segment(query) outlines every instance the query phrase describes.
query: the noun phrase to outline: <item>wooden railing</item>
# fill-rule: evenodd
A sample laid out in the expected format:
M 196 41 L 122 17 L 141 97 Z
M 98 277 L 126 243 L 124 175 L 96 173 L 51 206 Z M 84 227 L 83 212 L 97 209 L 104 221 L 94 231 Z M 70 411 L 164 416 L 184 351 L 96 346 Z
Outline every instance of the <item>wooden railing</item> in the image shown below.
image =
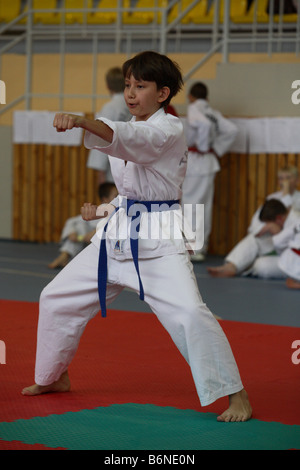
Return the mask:
M 86 167 L 88 150 L 83 147 L 67 147 L 36 144 L 14 144 L 13 227 L 13 239 L 40 242 L 58 242 L 65 219 L 80 213 L 80 208 L 84 202 L 99 203 L 97 196 L 97 172 Z M 246 234 L 249 222 L 255 210 L 264 200 L 267 195 L 277 190 L 277 170 L 287 164 L 296 166 L 300 169 L 300 155 L 290 154 L 270 154 L 248 155 L 230 153 L 221 158 L 221 171 L 216 175 L 212 234 L 210 242 L 210 253 L 224 255 Z

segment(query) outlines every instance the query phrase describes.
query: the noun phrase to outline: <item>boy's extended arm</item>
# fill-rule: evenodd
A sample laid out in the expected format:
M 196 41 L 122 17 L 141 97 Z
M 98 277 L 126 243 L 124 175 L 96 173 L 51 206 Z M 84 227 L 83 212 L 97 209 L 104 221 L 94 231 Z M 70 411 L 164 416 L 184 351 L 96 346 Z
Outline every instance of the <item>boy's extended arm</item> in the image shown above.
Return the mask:
M 85 117 L 71 114 L 61 113 L 56 114 L 53 122 L 53 126 L 56 127 L 57 132 L 65 132 L 66 130 L 70 130 L 74 128 L 81 128 L 87 131 L 100 137 L 106 141 L 111 143 L 113 139 L 113 130 L 103 122 L 98 120 L 90 120 Z

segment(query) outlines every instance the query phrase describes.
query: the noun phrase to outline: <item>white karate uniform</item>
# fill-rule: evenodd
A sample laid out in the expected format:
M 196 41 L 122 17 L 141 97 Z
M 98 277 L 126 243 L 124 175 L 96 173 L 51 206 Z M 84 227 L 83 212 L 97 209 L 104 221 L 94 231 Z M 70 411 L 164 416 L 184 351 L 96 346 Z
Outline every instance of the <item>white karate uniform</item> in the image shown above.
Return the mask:
M 200 401 L 204 407 L 219 398 L 240 391 L 243 387 L 230 346 L 219 324 L 203 301 L 199 292 L 192 265 L 186 252 L 183 237 L 179 239 L 172 234 L 181 230 L 179 217 L 175 216 L 176 210 L 167 210 L 163 212 L 149 212 L 142 214 L 139 244 L 139 267 L 145 293 L 145 300 L 167 331 L 190 366 Z M 103 119 L 115 132 L 111 145 L 92 134 L 86 133 L 85 146 L 103 150 L 115 158 L 110 157 L 113 173 L 120 196 L 115 203 L 128 199 L 158 201 L 180 199 L 182 182 L 186 171 L 186 150 L 182 124 L 178 118 L 167 114 L 161 109 L 145 122 L 118 123 Z M 99 310 L 97 279 L 99 244 L 105 222 L 100 222 L 98 232 L 91 244 L 66 266 L 41 294 L 36 367 L 36 384 L 47 385 L 58 379 L 68 367 L 77 349 L 81 335 L 87 323 Z M 122 207 L 111 219 L 107 232 L 108 278 L 106 298 L 109 305 L 125 286 L 139 292 L 138 278 L 132 257 L 127 234 L 129 219 Z M 155 233 L 157 227 L 166 228 L 173 213 L 172 227 L 179 229 L 171 231 L 171 237 L 150 240 L 142 237 L 150 223 Z M 114 228 L 118 213 L 120 236 L 126 235 L 116 243 Z
M 251 275 L 262 278 L 268 278 L 281 279 L 285 277 L 283 272 L 278 265 L 279 257 L 276 253 L 277 249 L 274 245 L 275 238 L 267 234 L 262 237 L 256 237 L 265 224 L 258 218 L 262 207 L 259 207 L 253 216 L 248 231 L 248 235 L 241 240 L 230 252 L 226 257 L 224 261 L 233 263 L 237 270 L 237 274 Z M 292 209 L 284 225 L 285 228 L 291 226 L 297 221 L 300 216 L 300 191 L 296 191 L 291 195 L 282 194 L 282 190 L 269 195 L 266 199 L 278 199 L 288 208 Z
M 189 105 L 188 109 L 186 127 L 186 135 L 188 146 L 197 148 L 200 151 L 189 151 L 186 177 L 183 184 L 183 189 L 182 204 L 194 204 L 186 207 L 190 210 L 193 206 L 193 218 L 195 224 L 193 229 L 199 231 L 203 230 L 203 221 L 196 212 L 196 204 L 204 204 L 204 244 L 201 251 L 205 253 L 208 248 L 209 238 L 212 227 L 212 220 L 214 189 L 214 182 L 216 173 L 220 171 L 220 166 L 218 158 L 223 156 L 227 152 L 234 140 L 237 134 L 237 127 L 229 120 L 223 117 L 221 113 L 211 108 L 209 104 L 206 100 L 199 99 Z
M 285 230 L 280 240 L 277 240 L 277 247 L 282 251 L 280 255 L 278 264 L 280 269 L 289 277 L 295 280 L 300 281 L 300 221 L 293 226 L 289 227 L 289 229 Z
M 78 241 L 74 242 L 68 238 L 70 234 L 75 233 L 79 236 L 83 237 L 97 228 L 97 221 L 87 221 L 83 220 L 81 214 L 70 218 L 66 221 L 62 231 L 61 238 L 61 245 L 59 251 L 68 253 L 71 257 L 75 257 L 85 246 L 87 244 L 83 241 Z
M 113 94 L 111 100 L 104 105 L 101 110 L 96 116 L 97 118 L 101 116 L 113 121 L 128 121 L 131 119 L 131 115 L 129 111 L 125 101 L 123 92 Z M 95 149 L 91 149 L 88 156 L 87 167 L 95 170 L 102 171 L 106 173 L 106 182 L 114 182 L 109 162 L 108 155 Z
M 257 277 L 264 278 L 282 279 L 285 278 L 285 274 L 279 266 L 279 256 L 281 241 L 285 231 L 287 229 L 294 226 L 300 219 L 300 212 L 291 210 L 284 224 L 283 230 L 278 234 L 273 236 L 265 235 L 261 237 L 257 237 L 254 233 L 250 233 L 236 245 L 226 258 L 226 262 L 230 262 L 234 264 L 237 269 L 237 274 L 253 275 Z
M 288 209 L 293 208 L 293 210 L 300 212 L 300 191 L 295 190 L 293 194 L 285 194 L 281 191 L 274 192 L 267 196 L 267 200 L 273 199 L 277 199 L 281 201 Z M 255 235 L 262 229 L 265 224 L 264 222 L 260 221 L 259 217 L 262 206 L 260 206 L 254 214 L 252 218 L 248 229 L 248 233 L 251 233 Z

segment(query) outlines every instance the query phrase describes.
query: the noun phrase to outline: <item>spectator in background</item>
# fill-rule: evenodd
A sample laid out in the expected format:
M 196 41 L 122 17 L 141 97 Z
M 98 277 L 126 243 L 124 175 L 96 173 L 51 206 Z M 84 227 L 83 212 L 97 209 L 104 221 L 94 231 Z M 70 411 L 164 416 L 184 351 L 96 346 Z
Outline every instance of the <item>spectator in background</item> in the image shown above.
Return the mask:
M 283 277 L 281 271 L 278 267 L 278 261 L 272 256 L 266 256 L 272 253 L 274 254 L 275 247 L 273 238 L 274 234 L 269 229 L 270 227 L 267 221 L 261 218 L 262 207 L 259 207 L 252 218 L 251 223 L 248 229 L 248 233 L 231 251 L 226 257 L 223 265 L 216 267 L 207 267 L 209 274 L 214 277 L 233 277 L 245 273 L 264 278 L 279 278 Z M 290 166 L 279 169 L 278 176 L 278 181 L 280 190 L 267 196 L 267 201 L 272 200 L 279 201 L 287 211 L 283 225 L 279 220 L 278 224 L 282 229 L 292 225 L 300 218 L 300 191 L 296 190 L 299 180 L 297 167 Z
M 51 262 L 48 266 L 51 269 L 62 268 L 66 266 L 70 260 L 76 256 L 90 241 L 96 232 L 96 227 L 99 220 L 87 221 L 83 220 L 81 214 L 68 219 L 65 223 L 61 236 L 61 246 L 59 250 L 60 252 L 59 256 Z M 111 202 L 117 195 L 117 190 L 114 184 L 108 182 L 99 185 L 98 194 L 101 204 Z
M 209 105 L 208 98 L 208 90 L 205 84 L 201 82 L 197 82 L 191 87 L 188 97 L 189 103 L 187 112 L 186 131 L 186 137 L 189 148 L 187 170 L 182 190 L 183 192 L 182 199 L 185 215 L 190 221 L 193 220 L 193 231 L 197 233 L 203 230 L 203 222 L 197 214 L 196 204 L 204 204 L 204 243 L 203 247 L 191 257 L 192 261 L 202 261 L 207 251 L 208 247 L 212 224 L 212 217 L 214 190 L 214 182 L 216 173 L 220 171 L 219 158 L 223 156 L 228 150 L 233 142 L 237 134 L 237 128 L 232 122 L 224 117 L 220 112 L 215 110 Z M 201 235 L 197 235 L 200 241 Z
M 131 115 L 125 102 L 124 97 L 124 88 L 125 86 L 124 79 L 121 68 L 115 67 L 108 70 L 105 78 L 107 87 L 111 97 L 110 101 L 106 103 L 96 117 L 103 117 L 115 121 L 128 121 L 131 119 Z M 93 148 L 89 153 L 87 167 L 99 171 L 98 183 L 101 184 L 105 182 L 113 182 L 113 178 L 111 174 L 109 161 L 107 155 Z

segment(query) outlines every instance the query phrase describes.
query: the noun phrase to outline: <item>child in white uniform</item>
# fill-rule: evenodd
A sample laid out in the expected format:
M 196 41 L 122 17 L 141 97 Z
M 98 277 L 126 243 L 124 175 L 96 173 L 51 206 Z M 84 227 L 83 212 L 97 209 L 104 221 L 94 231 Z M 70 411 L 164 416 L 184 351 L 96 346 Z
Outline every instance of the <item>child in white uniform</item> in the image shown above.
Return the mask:
M 49 268 L 54 269 L 64 267 L 73 258 L 89 243 L 96 232 L 97 220 L 83 220 L 81 214 L 67 219 L 63 228 L 61 236 L 61 245 L 59 250 L 60 254 L 48 266 Z M 106 182 L 98 186 L 98 195 L 101 203 L 108 203 L 116 196 L 117 192 L 114 183 Z
M 250 419 L 252 411 L 229 344 L 219 324 L 201 298 L 183 237 L 177 237 L 180 230 L 181 210 L 177 203 L 181 196 L 181 187 L 186 169 L 186 148 L 182 125 L 179 119 L 165 113 L 164 109 L 182 86 L 182 78 L 178 66 L 165 56 L 151 51 L 139 54 L 124 63 L 123 70 L 125 81 L 125 100 L 133 116 L 129 123 L 110 121 L 106 119 L 91 121 L 79 116 L 64 114 L 55 115 L 54 125 L 59 132 L 79 126 L 86 130 L 85 145 L 90 148 L 98 148 L 109 154 L 113 173 L 119 196 L 110 207 L 109 212 L 116 207 L 110 218 L 100 222 L 98 231 L 91 244 L 66 266 L 41 294 L 36 365 L 35 384 L 23 390 L 24 395 L 34 395 L 49 392 L 70 390 L 68 367 L 77 350 L 80 338 L 88 321 L 99 312 L 97 277 L 99 268 L 99 291 L 103 293 L 103 278 L 107 305 L 127 286 L 142 294 L 190 366 L 200 401 L 203 407 L 223 396 L 229 396 L 229 407 L 217 419 L 221 421 L 245 421 Z M 86 218 L 96 217 L 95 206 L 85 205 L 82 212 Z M 98 261 L 100 239 L 101 239 L 100 258 L 107 255 L 107 264 Z M 151 225 L 151 234 L 162 232 L 161 236 L 147 237 L 147 232 Z M 136 220 L 137 210 L 144 202 L 144 210 Z M 136 263 L 135 242 L 138 238 L 138 262 Z M 127 234 L 130 229 L 131 239 Z
M 285 230 L 280 241 L 285 248 L 282 252 L 279 259 L 279 266 L 281 270 L 285 273 L 287 277 L 286 282 L 287 287 L 293 289 L 300 289 L 300 222 L 299 222 Z
M 210 106 L 208 100 L 208 90 L 205 84 L 201 82 L 194 83 L 189 92 L 188 98 L 190 103 L 188 107 L 186 126 L 186 135 L 189 148 L 187 171 L 183 186 L 182 202 L 186 215 L 187 211 L 192 212 L 188 216 L 195 221 L 195 230 L 200 234 L 204 228 L 204 243 L 202 248 L 198 250 L 196 254 L 192 256 L 192 261 L 201 261 L 207 252 L 212 225 L 213 200 L 214 196 L 214 184 L 216 175 L 220 170 L 220 166 L 219 159 L 227 152 L 237 135 L 237 127 L 228 119 L 224 117 L 221 113 Z M 204 227 L 202 219 L 196 211 L 197 204 L 204 204 Z
M 256 276 L 262 278 L 283 278 L 283 272 L 278 266 L 278 260 L 272 256 L 265 256 L 274 251 L 274 245 L 272 237 L 265 228 L 265 223 L 260 218 L 260 214 L 263 206 L 260 206 L 253 216 L 248 230 L 248 234 L 234 247 L 226 257 L 223 265 L 215 267 L 208 267 L 207 270 L 213 277 L 232 277 L 244 274 Z M 290 212 L 284 223 L 284 228 L 293 224 L 300 215 L 300 193 L 297 189 L 299 181 L 299 175 L 296 167 L 290 166 L 281 168 L 278 173 L 278 180 L 280 191 L 271 194 L 265 199 L 268 201 L 274 199 L 281 201 Z
M 96 117 L 100 116 L 105 117 L 113 121 L 128 121 L 131 119 L 131 115 L 125 102 L 124 97 L 124 79 L 121 67 L 112 67 L 106 74 L 105 79 L 107 88 L 111 96 L 111 98 L 102 108 Z M 98 180 L 100 184 L 105 181 L 112 182 L 114 181 L 111 173 L 111 169 L 109 163 L 108 155 L 93 148 L 89 153 L 87 164 L 87 167 L 98 171 Z

